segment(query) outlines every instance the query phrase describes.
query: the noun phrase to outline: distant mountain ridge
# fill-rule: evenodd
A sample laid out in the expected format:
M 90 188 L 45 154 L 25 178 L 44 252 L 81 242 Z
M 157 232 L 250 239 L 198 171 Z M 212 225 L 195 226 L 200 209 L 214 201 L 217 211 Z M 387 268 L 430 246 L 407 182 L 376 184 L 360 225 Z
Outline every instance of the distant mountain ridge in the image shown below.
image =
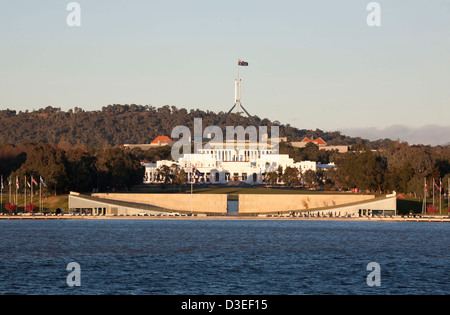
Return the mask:
M 159 108 L 147 105 L 114 105 L 104 106 L 101 110 L 87 111 L 79 108 L 71 109 L 66 112 L 59 108 L 49 107 L 32 111 L 18 112 L 9 109 L 0 111 L 0 144 L 6 143 L 17 144 L 29 142 L 62 143 L 73 145 L 82 144 L 97 147 L 108 145 L 114 146 L 126 144 L 144 144 L 149 143 L 158 136 L 170 136 L 174 127 L 182 125 L 192 129 L 194 118 L 203 118 L 203 127 L 215 125 L 227 114 L 223 112 L 216 113 L 198 109 L 189 111 L 185 109 L 167 105 Z M 343 135 L 338 131 L 326 132 L 318 129 L 314 130 L 299 129 L 288 124 L 284 125 L 277 121 L 252 116 L 259 125 L 266 126 L 279 125 L 280 137 L 287 137 L 289 141 L 301 141 L 304 137 L 324 139 L 329 145 L 349 145 L 360 144 L 373 149 L 387 146 L 393 141 L 388 139 L 372 141 L 358 137 L 350 137 Z M 230 113 L 220 127 L 241 125 L 245 127 L 251 123 L 250 119 L 246 116 Z

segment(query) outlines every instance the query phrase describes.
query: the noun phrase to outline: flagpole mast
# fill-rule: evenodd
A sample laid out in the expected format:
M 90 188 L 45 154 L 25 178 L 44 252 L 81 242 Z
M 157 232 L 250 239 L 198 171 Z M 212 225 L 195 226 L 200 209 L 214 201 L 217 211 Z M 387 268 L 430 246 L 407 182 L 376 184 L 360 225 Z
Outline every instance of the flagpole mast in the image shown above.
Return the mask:
M 2 201 L 3 197 L 3 175 L 1 175 L 0 191 L 0 212 L 4 211 L 3 210 L 2 202 L 3 200 Z
M 15 200 L 15 204 L 18 205 L 18 178 L 16 174 L 16 187 Z M 17 207 L 16 210 L 17 212 Z
M 441 212 L 442 208 L 441 206 L 442 192 L 442 180 L 440 177 L 440 189 L 439 204 L 440 204 L 439 208 L 439 212 L 440 216 L 442 214 Z
M 426 212 L 426 199 L 427 191 L 426 176 L 424 179 L 425 184 L 424 187 L 424 197 L 423 201 L 422 214 L 425 214 Z
M 26 188 L 26 176 L 25 174 L 24 187 L 24 209 L 26 212 L 26 193 L 27 195 Z
M 39 186 L 39 207 L 40 211 L 38 212 L 42 213 L 42 207 L 41 192 L 41 188 L 42 184 L 40 181 Z
M 237 106 L 237 113 L 241 112 L 240 111 L 241 95 L 241 85 L 239 75 L 239 63 L 238 61 L 237 70 L 237 77 L 235 89 L 235 102 Z
M 433 209 L 435 206 L 435 196 L 434 192 L 435 184 L 435 180 L 433 177 Z

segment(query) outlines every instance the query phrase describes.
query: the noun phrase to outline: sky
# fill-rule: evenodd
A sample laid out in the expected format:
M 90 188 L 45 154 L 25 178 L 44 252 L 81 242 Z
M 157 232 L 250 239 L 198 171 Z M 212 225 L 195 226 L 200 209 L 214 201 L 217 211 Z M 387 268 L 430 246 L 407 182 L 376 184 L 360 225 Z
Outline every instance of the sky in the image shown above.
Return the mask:
M 369 1 L 357 0 L 276 1 L 254 0 L 171 0 L 79 0 L 81 26 L 68 26 L 67 21 L 69 0 L 0 0 L 0 109 L 31 110 L 48 106 L 59 107 L 63 110 L 79 107 L 85 110 L 98 110 L 110 104 L 138 104 L 159 107 L 167 105 L 185 108 L 227 112 L 234 105 L 234 81 L 237 75 L 237 59 L 248 61 L 249 67 L 239 67 L 242 84 L 242 103 L 251 114 L 303 129 L 340 130 L 343 134 L 375 140 L 381 138 L 436 145 L 450 143 L 450 0 L 392 0 L 376 1 L 380 6 L 380 26 L 370 27 L 367 23 Z

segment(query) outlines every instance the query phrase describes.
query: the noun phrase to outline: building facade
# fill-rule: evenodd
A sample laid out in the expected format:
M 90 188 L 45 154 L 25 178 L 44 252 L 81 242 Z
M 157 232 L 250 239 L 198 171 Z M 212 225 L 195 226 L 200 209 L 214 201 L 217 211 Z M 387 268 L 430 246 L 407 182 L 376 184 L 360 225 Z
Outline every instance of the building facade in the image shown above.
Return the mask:
M 184 170 L 187 175 L 187 182 L 192 183 L 225 184 L 232 182 L 240 182 L 252 185 L 264 184 L 266 173 L 277 171 L 280 167 L 284 170 L 288 167 L 296 168 L 302 173 L 308 170 L 316 171 L 317 167 L 316 162 L 308 161 L 296 162 L 286 154 L 279 154 L 268 144 L 262 145 L 245 142 L 240 143 L 236 142 L 231 147 L 226 144 L 219 146 L 211 146 L 200 149 L 198 153 L 185 154 L 177 161 L 162 160 L 155 163 L 149 163 L 143 164 L 145 171 L 144 183 L 148 184 L 159 183 L 158 170 L 163 166 L 172 167 L 176 166 Z

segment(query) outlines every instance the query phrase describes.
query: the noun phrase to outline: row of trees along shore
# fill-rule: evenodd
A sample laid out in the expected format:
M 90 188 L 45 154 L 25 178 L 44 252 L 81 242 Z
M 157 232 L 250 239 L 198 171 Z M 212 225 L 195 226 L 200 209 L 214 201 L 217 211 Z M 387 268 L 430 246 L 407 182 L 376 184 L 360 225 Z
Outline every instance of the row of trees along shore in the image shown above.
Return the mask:
M 405 142 L 393 141 L 385 148 L 377 150 L 371 150 L 363 145 L 358 144 L 351 147 L 349 152 L 341 154 L 335 151 L 320 150 L 315 144 L 309 144 L 303 149 L 295 148 L 288 143 L 281 143 L 279 152 L 289 154 L 295 161 L 310 160 L 322 163 L 334 162 L 336 168 L 310 175 L 313 179 L 306 178 L 306 182 L 323 182 L 328 187 L 347 189 L 358 188 L 362 191 L 366 191 L 383 193 L 395 191 L 399 193 L 404 193 L 414 197 L 424 198 L 424 185 L 426 180 L 430 188 L 433 179 L 441 179 L 446 186 L 450 177 L 450 146 L 438 146 L 410 145 Z

